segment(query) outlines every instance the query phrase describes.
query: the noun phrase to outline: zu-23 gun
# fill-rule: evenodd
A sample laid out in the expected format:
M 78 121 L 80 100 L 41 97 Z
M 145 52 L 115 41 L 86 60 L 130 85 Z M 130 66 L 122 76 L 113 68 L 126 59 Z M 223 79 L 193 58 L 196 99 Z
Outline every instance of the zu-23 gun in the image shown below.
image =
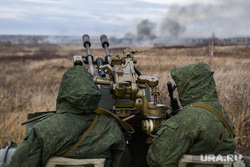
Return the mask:
M 87 55 L 83 56 L 75 55 L 73 59 L 75 65 L 80 65 L 89 64 L 89 72 L 92 76 L 95 84 L 100 85 L 101 89 L 109 89 L 109 92 L 112 98 L 110 101 L 113 101 L 112 107 L 108 109 L 117 116 L 121 118 L 131 117 L 133 115 L 142 115 L 146 118 L 142 120 L 142 129 L 148 136 L 152 136 L 158 129 L 161 125 L 163 120 L 167 118 L 167 112 L 169 108 L 163 104 L 158 104 L 157 99 L 160 94 L 157 88 L 158 82 L 158 78 L 150 76 L 143 76 L 135 66 L 137 62 L 136 58 L 133 56 L 136 52 L 129 49 L 128 48 L 123 51 L 123 55 L 110 55 L 109 48 L 109 43 L 106 35 L 102 35 L 100 38 L 102 47 L 104 48 L 106 54 L 105 61 L 99 56 L 95 61 L 91 53 L 90 48 L 91 44 L 89 36 L 86 34 L 82 36 L 83 45 L 86 49 Z M 146 97 L 147 95 L 147 90 L 150 86 L 151 90 L 151 94 L 153 97 L 153 102 L 149 102 Z M 168 85 L 168 89 L 171 90 L 170 99 L 173 107 L 172 101 L 177 105 L 177 101 L 173 97 L 172 93 L 174 89 L 172 89 L 172 85 Z M 178 109 L 177 107 L 173 108 L 173 114 Z M 97 70 L 93 69 L 96 64 Z

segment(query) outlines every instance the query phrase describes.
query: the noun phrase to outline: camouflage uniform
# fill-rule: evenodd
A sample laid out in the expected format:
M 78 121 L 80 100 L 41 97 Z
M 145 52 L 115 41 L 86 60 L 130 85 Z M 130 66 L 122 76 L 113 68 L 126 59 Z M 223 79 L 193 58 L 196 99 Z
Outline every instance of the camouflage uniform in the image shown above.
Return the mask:
M 183 154 L 191 154 L 195 155 L 204 154 L 211 154 L 219 144 L 222 133 L 223 125 L 219 119 L 214 114 L 207 110 L 200 107 L 188 106 L 193 103 L 204 103 L 213 107 L 222 114 L 222 107 L 219 102 L 215 83 L 213 77 L 213 73 L 207 64 L 203 63 L 195 63 L 187 66 L 175 68 L 171 70 L 171 75 L 177 85 L 180 101 L 183 107 L 178 114 L 165 121 L 157 132 L 157 136 L 153 140 L 148 152 L 147 159 L 148 164 L 153 167 L 172 167 L 177 166 L 179 160 Z M 218 154 L 225 154 L 234 152 L 236 145 L 228 130 L 226 128 L 223 141 L 217 153 Z M 227 113 L 224 108 L 225 118 L 233 129 L 234 132 L 234 128 L 233 125 Z
M 58 94 L 57 101 L 57 109 L 56 114 L 36 124 L 29 135 L 25 137 L 24 141 L 16 151 L 12 159 L 11 167 L 16 167 L 20 166 L 25 167 L 31 167 L 45 166 L 48 159 L 52 156 L 60 156 L 75 144 L 91 124 L 96 115 L 93 111 L 94 111 L 101 97 L 101 94 L 94 83 L 91 76 L 83 66 L 76 66 L 67 71 L 64 75 L 62 81 Z M 83 159 L 90 158 L 106 158 L 105 167 L 111 167 L 109 166 L 117 167 L 126 166 L 129 159 L 129 154 L 127 150 L 122 131 L 114 119 L 104 115 L 100 115 L 98 120 L 95 126 L 77 148 L 65 157 Z

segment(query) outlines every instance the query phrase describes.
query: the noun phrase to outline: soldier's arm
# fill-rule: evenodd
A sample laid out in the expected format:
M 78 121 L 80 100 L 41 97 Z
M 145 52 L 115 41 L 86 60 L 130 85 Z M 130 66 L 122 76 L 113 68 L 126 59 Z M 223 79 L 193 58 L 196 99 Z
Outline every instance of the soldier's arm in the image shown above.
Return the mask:
M 39 167 L 40 165 L 42 148 L 39 141 L 36 136 L 34 129 L 28 136 L 24 138 L 24 140 L 15 152 L 12 158 L 12 161 L 9 167 L 30 167 L 28 166 Z
M 168 123 L 165 123 L 157 133 L 157 137 L 153 140 L 151 145 L 150 145 L 147 157 L 147 161 L 150 167 L 159 167 L 163 166 L 174 167 L 178 166 L 178 162 L 182 155 L 186 153 L 189 148 L 193 143 L 195 138 L 192 133 L 188 133 L 186 128 L 184 127 L 179 126 L 178 122 L 172 122 Z

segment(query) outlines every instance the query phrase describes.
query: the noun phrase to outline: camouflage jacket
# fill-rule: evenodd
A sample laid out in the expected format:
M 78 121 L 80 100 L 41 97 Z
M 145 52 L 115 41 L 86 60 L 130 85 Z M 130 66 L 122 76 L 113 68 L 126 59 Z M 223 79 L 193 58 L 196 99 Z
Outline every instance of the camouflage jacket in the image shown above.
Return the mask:
M 215 83 L 213 77 L 213 73 L 207 64 L 203 63 L 197 63 L 181 67 L 175 68 L 171 71 L 171 75 L 177 86 L 180 101 L 183 107 L 178 114 L 165 121 L 157 132 L 157 136 L 153 140 L 148 152 L 147 159 L 148 164 L 153 167 L 173 167 L 177 166 L 179 160 L 183 154 L 191 154 L 195 155 L 204 154 L 211 154 L 219 144 L 222 133 L 223 125 L 219 119 L 214 114 L 207 110 L 199 107 L 187 106 L 193 103 L 204 103 L 213 107 L 222 114 L 222 107 L 219 102 Z M 226 128 L 223 141 L 217 153 L 220 154 L 233 153 L 235 149 L 235 142 Z M 233 129 L 234 130 L 233 124 L 224 108 L 225 118 Z
M 25 138 L 14 154 L 12 160 L 11 167 L 34 167 L 45 166 L 48 159 L 52 156 L 60 156 L 75 144 L 91 124 L 96 115 L 93 111 L 94 111 L 101 97 L 101 94 L 94 83 L 91 76 L 83 66 L 76 66 L 67 71 L 64 75 L 59 90 L 57 99 L 56 114 L 36 124 L 29 135 L 25 137 Z M 114 119 L 104 115 L 100 115 L 98 120 L 95 126 L 77 148 L 65 157 L 82 159 L 91 158 L 106 158 L 105 167 L 117 167 L 126 166 L 129 159 L 129 154 L 127 150 L 122 131 Z

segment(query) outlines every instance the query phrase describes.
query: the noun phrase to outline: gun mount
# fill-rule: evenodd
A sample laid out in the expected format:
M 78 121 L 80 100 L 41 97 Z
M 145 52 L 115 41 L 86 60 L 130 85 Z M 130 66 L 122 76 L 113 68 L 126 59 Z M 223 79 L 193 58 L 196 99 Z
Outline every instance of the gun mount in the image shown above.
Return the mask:
M 110 55 L 109 48 L 109 43 L 106 35 L 102 35 L 100 38 L 102 47 L 104 48 L 106 54 L 105 61 L 99 57 L 94 61 L 93 57 L 90 53 L 90 47 L 91 45 L 89 36 L 85 34 L 82 39 L 83 39 L 83 44 L 87 52 L 87 56 L 74 56 L 74 65 L 84 65 L 84 63 L 89 65 L 89 71 L 92 76 L 95 83 L 103 88 L 109 89 L 110 94 L 111 94 L 114 101 L 113 107 L 109 109 L 117 116 L 121 118 L 128 117 L 134 114 L 137 114 L 145 116 L 145 118 L 142 122 L 142 129 L 149 135 L 156 132 L 162 123 L 162 119 L 166 118 L 166 110 L 168 109 L 166 105 L 160 104 L 157 103 L 157 99 L 160 94 L 157 88 L 158 82 L 158 78 L 150 76 L 143 76 L 135 66 L 137 61 L 134 55 L 136 52 L 128 48 L 124 50 L 122 55 Z M 153 97 L 153 102 L 149 102 L 146 98 L 146 90 L 147 86 L 151 88 L 151 94 Z M 97 65 L 97 69 L 95 72 L 93 65 Z

